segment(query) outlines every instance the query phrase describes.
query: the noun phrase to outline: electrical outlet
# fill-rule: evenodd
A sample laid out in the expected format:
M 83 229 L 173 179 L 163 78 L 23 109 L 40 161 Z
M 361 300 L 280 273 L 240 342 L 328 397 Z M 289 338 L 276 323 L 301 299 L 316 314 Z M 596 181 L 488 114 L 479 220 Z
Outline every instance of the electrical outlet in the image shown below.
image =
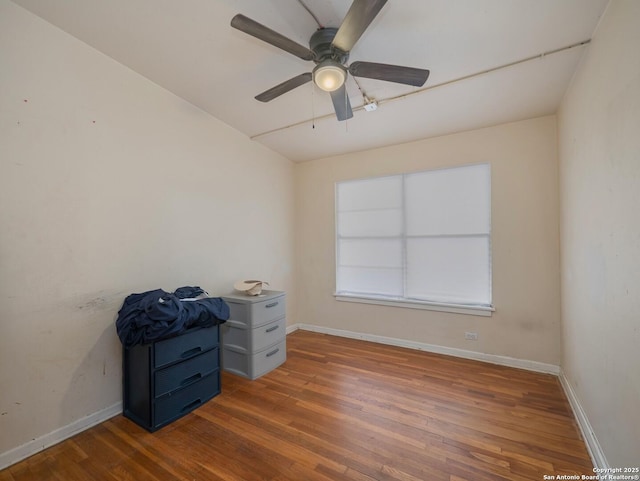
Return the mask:
M 465 339 L 468 340 L 478 340 L 478 333 L 476 332 L 465 332 Z

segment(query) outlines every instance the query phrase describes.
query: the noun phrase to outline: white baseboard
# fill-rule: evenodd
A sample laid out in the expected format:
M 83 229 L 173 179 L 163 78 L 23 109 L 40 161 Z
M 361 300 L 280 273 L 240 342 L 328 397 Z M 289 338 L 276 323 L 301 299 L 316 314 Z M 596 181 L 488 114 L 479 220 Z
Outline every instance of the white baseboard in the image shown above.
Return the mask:
M 1 470 L 26 458 L 60 442 L 71 437 L 76 434 L 115 416 L 121 413 L 123 406 L 121 401 L 108 407 L 73 422 L 8 451 L 0 454 L 0 470 Z
M 459 349 L 413 341 L 370 334 L 366 334 L 314 325 L 299 323 L 287 327 L 287 334 L 299 329 L 354 339 L 359 339 L 384 344 L 407 348 L 468 359 L 482 361 L 505 366 L 518 368 L 543 373 L 559 375 L 560 371 L 559 366 L 536 361 L 520 359 Z
M 595 468 L 605 469 L 610 468 L 609 464 L 597 439 L 593 429 L 581 404 L 573 388 L 562 370 L 558 377 L 570 404 L 588 450 L 590 456 Z
M 295 324 L 291 325 L 288 325 L 286 329 L 286 333 L 287 335 L 298 330 L 299 328 L 299 324 Z

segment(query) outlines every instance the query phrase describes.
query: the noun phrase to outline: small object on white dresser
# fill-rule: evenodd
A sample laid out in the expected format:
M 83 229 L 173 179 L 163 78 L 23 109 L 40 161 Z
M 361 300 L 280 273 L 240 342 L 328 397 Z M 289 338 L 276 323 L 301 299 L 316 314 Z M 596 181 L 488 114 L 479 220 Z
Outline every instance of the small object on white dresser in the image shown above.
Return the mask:
M 264 287 L 269 285 L 268 282 L 259 280 L 241 280 L 234 283 L 234 289 L 243 292 L 248 295 L 255 296 L 260 295 Z

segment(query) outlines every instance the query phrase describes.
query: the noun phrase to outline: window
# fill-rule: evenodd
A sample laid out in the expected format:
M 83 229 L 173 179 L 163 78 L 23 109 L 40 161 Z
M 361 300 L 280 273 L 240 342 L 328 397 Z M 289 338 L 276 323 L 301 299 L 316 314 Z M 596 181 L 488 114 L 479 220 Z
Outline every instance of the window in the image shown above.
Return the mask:
M 336 296 L 341 297 L 430 305 L 477 308 L 491 311 L 490 164 L 477 164 L 467 166 L 384 177 L 341 182 L 336 185 L 336 221 L 337 243 Z

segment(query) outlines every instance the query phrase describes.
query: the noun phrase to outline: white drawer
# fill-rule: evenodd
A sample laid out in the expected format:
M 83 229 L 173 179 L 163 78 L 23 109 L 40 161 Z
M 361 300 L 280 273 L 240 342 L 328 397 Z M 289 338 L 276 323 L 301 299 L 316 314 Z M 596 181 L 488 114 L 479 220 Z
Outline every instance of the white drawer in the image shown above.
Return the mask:
M 253 329 L 250 336 L 251 340 L 251 351 L 260 351 L 268 346 L 272 345 L 275 343 L 285 340 L 286 336 L 286 320 L 285 317 Z
M 224 370 L 253 380 L 274 369 L 286 361 L 286 339 L 278 343 L 263 350 L 250 355 L 245 352 L 240 352 L 226 346 L 223 350 L 223 366 Z
M 253 357 L 251 369 L 252 375 L 250 376 L 254 379 L 274 369 L 282 364 L 286 361 L 286 340 L 284 340 L 279 343 L 254 354 Z
M 241 323 L 234 321 L 228 321 L 221 326 L 222 342 L 224 346 L 232 348 L 238 351 L 242 351 L 250 353 L 261 350 L 282 340 L 286 337 L 286 318 L 282 318 L 252 329 L 248 329 Z
M 279 319 L 285 316 L 286 307 L 285 304 L 285 296 L 266 300 L 261 302 L 257 302 L 250 305 L 250 310 L 251 326 L 254 327 L 260 326 L 274 320 Z
M 269 295 L 264 298 L 260 297 L 242 296 L 237 295 L 233 296 L 223 297 L 230 309 L 230 319 L 249 328 L 259 326 L 284 317 L 286 310 L 285 295 L 283 293 L 279 295 Z
M 235 349 L 228 347 L 224 347 L 222 353 L 222 366 L 225 371 L 244 377 L 250 378 L 249 373 L 251 356 L 246 353 L 246 351 L 236 351 Z

